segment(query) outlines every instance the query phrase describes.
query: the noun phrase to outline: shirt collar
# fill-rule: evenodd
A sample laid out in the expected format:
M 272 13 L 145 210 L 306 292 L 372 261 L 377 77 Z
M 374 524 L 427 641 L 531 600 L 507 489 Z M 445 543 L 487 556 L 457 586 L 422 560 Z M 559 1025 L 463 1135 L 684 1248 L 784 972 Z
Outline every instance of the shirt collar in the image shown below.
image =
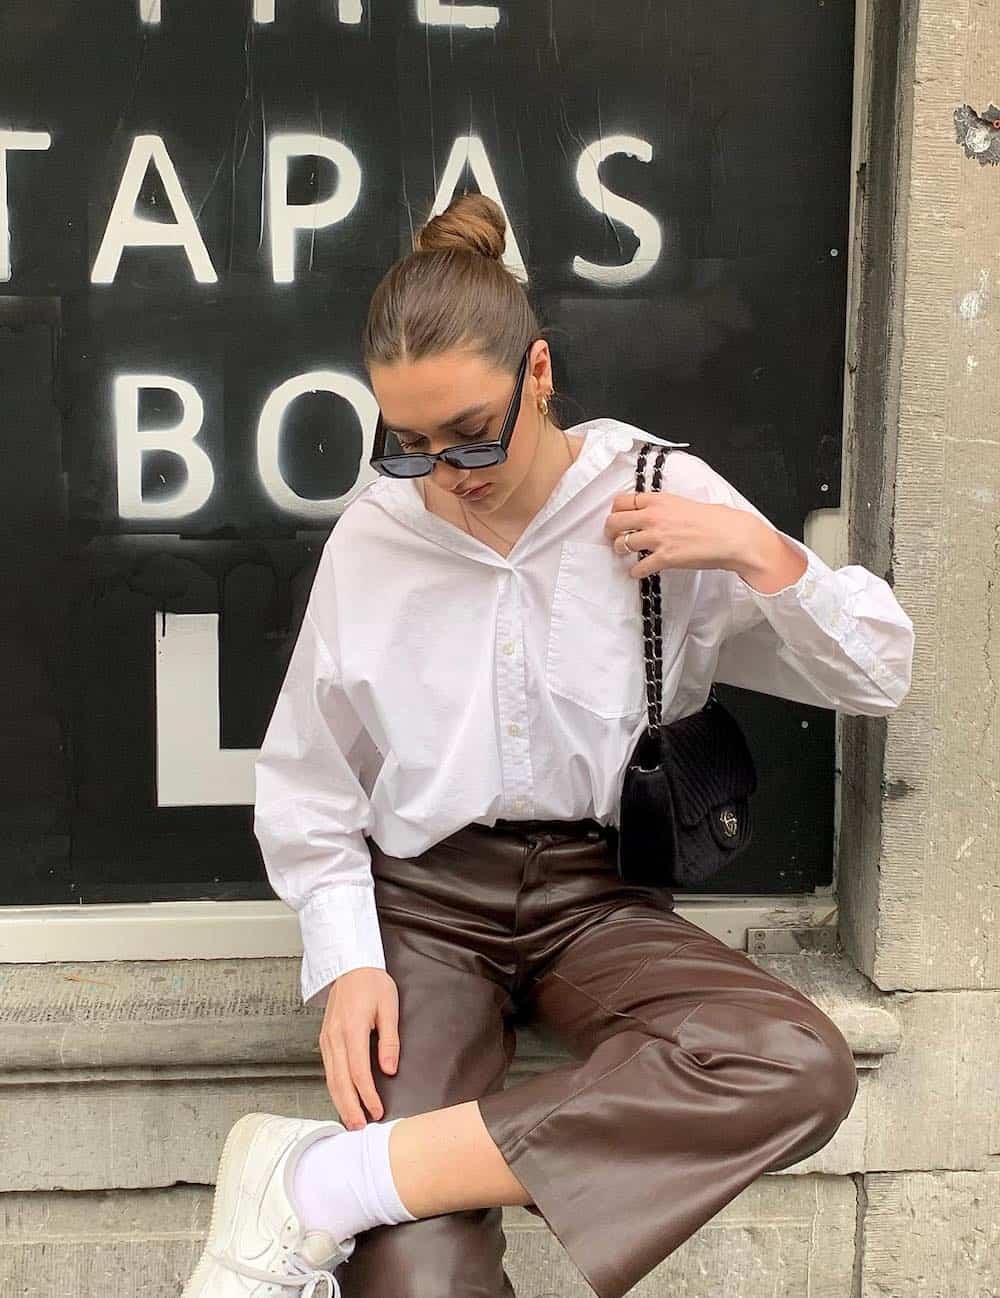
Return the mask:
M 425 508 L 414 479 L 395 479 L 379 474 L 363 492 L 364 497 L 382 508 L 390 515 L 432 541 L 472 558 L 507 568 L 546 521 L 610 464 L 619 452 L 629 449 L 636 440 L 672 447 L 685 447 L 691 444 L 666 440 L 617 419 L 604 417 L 586 421 L 565 430 L 568 435 L 585 438 L 584 445 L 574 463 L 568 467 L 543 507 L 531 521 L 506 559 L 489 547 Z

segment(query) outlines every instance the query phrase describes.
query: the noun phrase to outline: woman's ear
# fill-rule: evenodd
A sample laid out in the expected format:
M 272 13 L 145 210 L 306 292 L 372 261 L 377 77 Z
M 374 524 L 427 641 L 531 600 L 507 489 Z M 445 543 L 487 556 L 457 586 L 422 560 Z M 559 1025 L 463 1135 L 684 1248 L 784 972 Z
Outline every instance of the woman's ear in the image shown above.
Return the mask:
M 529 376 L 531 380 L 531 390 L 532 399 L 536 402 L 542 394 L 548 394 L 553 388 L 551 369 L 551 359 L 547 342 L 543 340 L 538 340 L 535 345 L 529 361 Z

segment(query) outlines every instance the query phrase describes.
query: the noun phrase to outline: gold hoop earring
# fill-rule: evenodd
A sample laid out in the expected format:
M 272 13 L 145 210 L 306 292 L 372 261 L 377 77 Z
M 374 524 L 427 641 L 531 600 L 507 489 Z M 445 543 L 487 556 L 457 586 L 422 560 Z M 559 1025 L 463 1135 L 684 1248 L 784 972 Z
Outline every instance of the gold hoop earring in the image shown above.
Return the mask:
M 544 394 L 538 404 L 538 409 L 543 416 L 547 416 L 549 409 L 548 399 Z

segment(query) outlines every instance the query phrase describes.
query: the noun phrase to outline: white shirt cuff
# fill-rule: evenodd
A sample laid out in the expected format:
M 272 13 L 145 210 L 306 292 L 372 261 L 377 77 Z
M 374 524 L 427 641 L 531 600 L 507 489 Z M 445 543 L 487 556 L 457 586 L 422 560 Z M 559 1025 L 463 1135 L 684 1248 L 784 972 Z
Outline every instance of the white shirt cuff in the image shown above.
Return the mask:
M 889 664 L 894 652 L 898 652 L 898 627 L 891 616 L 885 617 L 889 633 L 885 646 L 874 643 L 878 630 L 878 619 L 872 617 L 884 603 L 888 615 L 890 600 L 895 614 L 895 601 L 886 587 L 858 564 L 834 570 L 816 553 L 796 539 L 780 531 L 781 536 L 807 560 L 807 568 L 794 583 L 772 593 L 759 592 L 737 574 L 737 587 L 745 597 L 751 599 L 786 644 L 805 655 L 825 638 L 834 641 L 879 689 L 897 705 L 906 696 L 910 685 L 909 679 L 897 674 Z M 861 599 L 866 608 L 866 617 L 860 618 L 852 612 Z
M 303 949 L 301 984 L 303 1000 L 308 1005 L 325 1005 L 330 984 L 342 974 L 359 967 L 386 968 L 373 885 L 346 882 L 315 894 L 299 912 Z

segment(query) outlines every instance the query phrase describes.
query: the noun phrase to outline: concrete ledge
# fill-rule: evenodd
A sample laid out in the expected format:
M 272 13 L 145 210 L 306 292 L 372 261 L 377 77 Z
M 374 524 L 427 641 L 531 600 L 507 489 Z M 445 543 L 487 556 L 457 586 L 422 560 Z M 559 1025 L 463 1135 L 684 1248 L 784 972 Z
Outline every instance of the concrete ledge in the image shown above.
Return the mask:
M 0 1142 L 0 1192 L 140 1190 L 181 1183 L 211 1184 L 226 1131 L 242 1114 L 256 1110 L 319 1118 L 333 1115 L 317 1043 L 322 1012 L 301 1006 L 297 958 L 264 959 L 0 966 L 0 1089 L 5 1117 Z M 861 1078 L 858 1101 L 831 1142 L 787 1172 L 794 1178 L 815 1173 L 847 1175 L 868 1169 L 874 1079 L 883 1058 L 900 1048 L 900 1025 L 889 1007 L 894 997 L 877 991 L 841 957 L 813 954 L 756 957 L 754 961 L 801 990 L 839 1025 L 854 1052 Z M 517 1050 L 504 1084 L 509 1086 L 572 1057 L 550 1031 L 538 1024 L 517 1021 Z M 58 1139 L 37 1141 L 40 1111 Z
M 109 1069 L 172 1069 L 182 1060 L 186 1077 L 205 1067 L 317 1064 L 321 1011 L 302 1007 L 298 985 L 299 960 L 295 958 L 204 960 L 25 965 L 0 964 L 0 1032 L 2 1036 L 2 1081 L 12 1082 L 18 1073 L 58 1073 L 58 1081 L 93 1079 Z M 881 993 L 841 955 L 809 954 L 747 957 L 801 991 L 835 1021 L 854 1052 L 859 1068 L 877 1067 L 885 1054 L 899 1050 L 900 1030 L 891 994 Z M 569 1055 L 547 1030 L 531 1023 L 518 1024 L 517 1068 L 521 1071 L 543 1068 Z
M 687 1294 L 771 1295 L 775 1298 L 844 1298 L 845 1294 L 929 1296 L 996 1294 L 995 1258 L 1000 1244 L 1000 1172 L 994 1171 L 875 1173 L 857 1185 L 847 1177 L 767 1175 L 751 1185 L 637 1285 L 628 1298 L 656 1298 Z M 175 1298 L 196 1262 L 208 1227 L 211 1189 L 179 1184 L 164 1189 L 78 1193 L 4 1194 L 0 1239 L 0 1293 L 35 1298 Z M 546 1225 L 521 1208 L 506 1208 L 502 1217 L 508 1246 L 504 1261 L 519 1298 L 592 1298 L 592 1293 Z M 864 1231 L 857 1231 L 858 1190 L 864 1210 Z
M 208 1226 L 211 1190 L 193 1186 L 174 1186 L 161 1190 L 75 1194 L 6 1194 L 0 1236 L 0 1294 L 31 1298 L 176 1298 L 197 1260 Z M 775 1176 L 755 1182 L 630 1290 L 629 1298 L 654 1298 L 687 1294 L 770 1295 L 774 1298 L 841 1298 L 850 1292 L 855 1253 L 857 1195 L 850 1178 Z M 593 1293 L 546 1224 L 519 1207 L 502 1212 L 507 1248 L 503 1261 L 519 1298 L 593 1298 Z

